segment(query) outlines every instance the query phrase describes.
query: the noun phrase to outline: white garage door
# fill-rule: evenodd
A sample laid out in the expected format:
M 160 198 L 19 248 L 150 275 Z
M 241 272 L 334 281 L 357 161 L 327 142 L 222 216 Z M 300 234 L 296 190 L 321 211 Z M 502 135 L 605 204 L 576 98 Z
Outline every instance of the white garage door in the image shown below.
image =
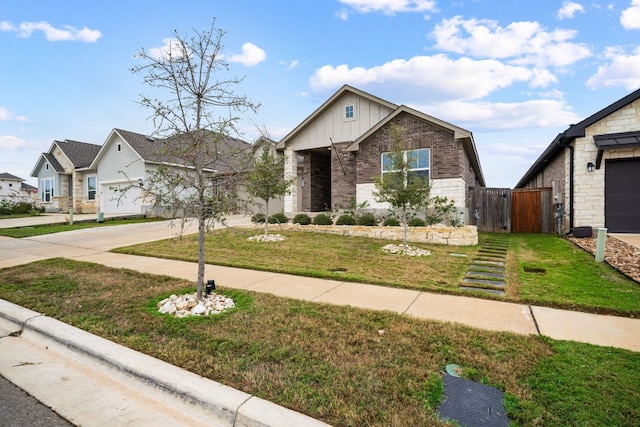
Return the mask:
M 133 187 L 129 188 L 125 193 L 117 190 L 129 187 L 131 186 L 128 182 L 104 184 L 101 185 L 101 212 L 108 214 L 138 214 L 142 213 L 141 204 L 142 206 L 142 200 L 140 199 L 141 191 L 139 188 Z

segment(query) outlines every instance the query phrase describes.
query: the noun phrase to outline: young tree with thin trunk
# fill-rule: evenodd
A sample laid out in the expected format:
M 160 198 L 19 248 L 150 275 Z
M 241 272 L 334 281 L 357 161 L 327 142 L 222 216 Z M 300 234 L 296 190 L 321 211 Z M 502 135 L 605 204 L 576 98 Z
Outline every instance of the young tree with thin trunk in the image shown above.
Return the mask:
M 391 126 L 388 131 L 392 142 L 392 151 L 383 154 L 383 170 L 380 175 L 374 178 L 375 187 L 373 194 L 377 202 L 387 202 L 400 218 L 404 228 L 403 244 L 407 247 L 407 231 L 409 214 L 424 205 L 429 198 L 430 193 L 429 178 L 413 171 L 417 159 L 412 151 L 408 150 L 403 140 L 404 127 L 396 126 Z
M 264 201 L 264 235 L 268 237 L 268 232 L 269 202 L 278 197 L 284 196 L 290 192 L 289 187 L 296 179 L 295 177 L 288 179 L 284 177 L 285 158 L 275 152 L 274 144 L 267 137 L 262 137 L 260 141 L 262 143 L 260 148 L 262 151 L 259 157 L 255 158 L 250 172 L 248 173 L 246 181 L 246 188 L 249 194 L 254 197 Z
M 238 135 L 236 125 L 242 112 L 257 110 L 258 106 L 244 96 L 236 95 L 235 89 L 243 80 L 229 74 L 229 65 L 224 61 L 222 39 L 226 32 L 215 26 L 215 18 L 209 30 L 197 32 L 189 38 L 174 31 L 174 37 L 163 51 L 139 49 L 135 59 L 141 63 L 132 68 L 133 74 L 144 74 L 144 84 L 160 92 L 158 97 L 141 95 L 140 105 L 150 110 L 155 129 L 154 135 L 157 139 L 157 149 L 153 154 L 158 160 L 155 167 L 147 172 L 149 176 L 145 189 L 154 206 L 164 208 L 168 206 L 181 214 L 182 222 L 194 217 L 198 224 L 198 259 L 197 294 L 199 299 L 203 299 L 204 267 L 204 246 L 205 234 L 215 221 L 224 221 L 224 217 L 237 207 L 236 191 L 249 165 L 250 150 L 232 136 Z

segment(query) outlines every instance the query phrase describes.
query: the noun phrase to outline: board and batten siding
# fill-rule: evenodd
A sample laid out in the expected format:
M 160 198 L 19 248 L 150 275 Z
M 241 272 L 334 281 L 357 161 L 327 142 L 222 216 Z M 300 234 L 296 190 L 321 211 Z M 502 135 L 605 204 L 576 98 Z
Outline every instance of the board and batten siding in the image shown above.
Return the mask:
M 334 143 L 352 141 L 359 137 L 392 112 L 389 108 L 352 93 L 345 93 L 328 110 L 302 130 L 288 146 L 297 151 L 331 146 L 330 137 Z M 354 119 L 345 119 L 345 109 L 347 105 L 354 105 Z

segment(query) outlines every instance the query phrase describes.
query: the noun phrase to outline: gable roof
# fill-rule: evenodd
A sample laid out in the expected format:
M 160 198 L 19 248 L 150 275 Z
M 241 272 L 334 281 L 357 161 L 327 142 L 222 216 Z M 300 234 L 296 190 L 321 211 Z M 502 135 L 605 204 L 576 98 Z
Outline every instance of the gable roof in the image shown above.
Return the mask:
M 0 179 L 6 180 L 23 181 L 25 180 L 16 176 L 5 172 L 6 173 L 0 173 Z
M 391 113 L 349 145 L 346 151 L 358 151 L 360 144 L 377 131 L 390 122 L 396 117 L 403 113 L 410 114 L 435 125 L 454 132 L 454 139 L 462 141 L 464 149 L 471 163 L 473 169 L 478 179 L 481 186 L 485 186 L 485 182 L 473 136 L 471 132 L 442 120 L 436 118 L 404 105 L 401 105 Z
M 288 134 L 278 143 L 276 148 L 281 150 L 285 148 L 288 141 L 294 138 L 302 131 L 327 110 L 339 99 L 341 98 L 344 93 L 349 92 L 384 106 L 392 110 L 397 108 L 397 105 L 345 84 L 301 123 Z
M 75 169 L 88 168 L 100 150 L 101 146 L 100 145 L 64 139 L 64 141 L 54 141 L 54 144 L 58 146 L 60 149 L 74 166 Z M 51 153 L 50 149 L 49 153 Z
M 577 138 L 584 137 L 587 128 L 590 126 L 640 98 L 640 88 L 583 120 L 577 124 L 571 125 L 563 132 L 557 135 L 556 137 L 514 187 L 519 188 L 523 187 L 554 158 L 565 149 L 565 147 Z
M 23 182 L 21 184 L 21 190 L 26 191 L 37 192 L 38 188 L 31 185 L 27 183 Z
M 155 139 L 149 136 L 129 131 L 114 128 L 111 134 L 96 156 L 91 167 L 95 168 L 97 163 L 109 141 L 114 134 L 118 135 L 135 153 L 140 159 L 147 163 L 164 164 L 182 166 L 180 159 L 168 153 L 163 149 L 169 144 L 184 144 L 188 149 L 188 137 L 184 135 L 179 135 L 161 139 Z M 216 148 L 242 150 L 252 148 L 250 143 L 228 136 L 216 141 Z M 210 169 L 219 172 L 227 172 L 231 167 L 228 165 L 221 165 L 220 162 L 216 162 L 217 156 L 212 156 L 211 161 Z M 216 139 L 212 137 L 211 140 Z

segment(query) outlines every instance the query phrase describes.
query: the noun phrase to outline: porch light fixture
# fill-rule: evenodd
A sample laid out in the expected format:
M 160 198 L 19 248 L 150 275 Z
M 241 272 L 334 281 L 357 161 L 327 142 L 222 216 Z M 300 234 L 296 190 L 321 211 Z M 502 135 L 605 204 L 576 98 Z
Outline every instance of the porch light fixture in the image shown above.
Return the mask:
M 594 163 L 592 162 L 588 162 L 587 165 L 587 171 L 589 172 L 593 172 L 595 167 Z
M 137 182 L 139 187 L 142 188 L 144 183 L 143 182 L 142 178 L 139 178 Z

